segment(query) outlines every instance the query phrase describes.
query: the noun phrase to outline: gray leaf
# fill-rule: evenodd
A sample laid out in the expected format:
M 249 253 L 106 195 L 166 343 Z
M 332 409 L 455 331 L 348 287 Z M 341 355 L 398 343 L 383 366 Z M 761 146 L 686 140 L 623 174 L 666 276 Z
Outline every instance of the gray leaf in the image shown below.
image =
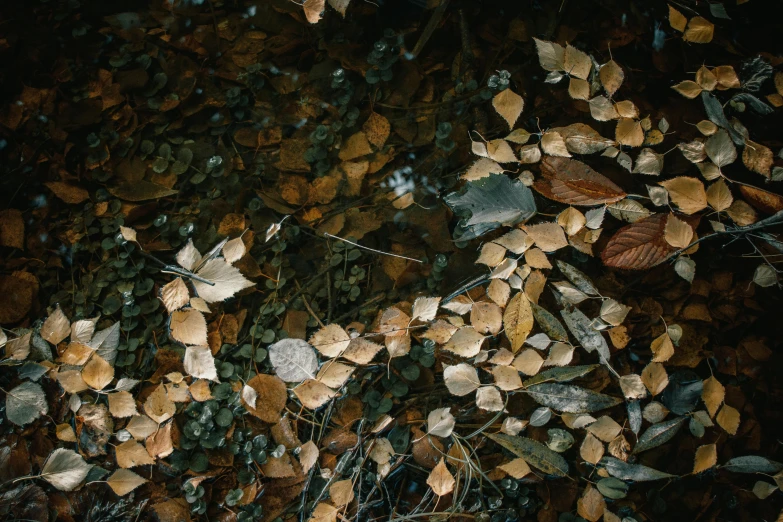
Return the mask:
M 543 444 L 539 442 L 528 438 L 497 433 L 498 434 L 486 434 L 486 436 L 506 449 L 518 456 L 523 458 L 527 463 L 547 474 L 563 477 L 567 476 L 569 468 L 565 459 L 557 453 L 551 450 Z
M 92 466 L 85 461 L 79 454 L 71 450 L 62 448 L 58 448 L 51 453 L 44 464 L 40 477 L 48 482 L 61 491 L 71 491 L 77 487 L 86 477 Z
M 783 464 L 760 456 L 749 455 L 749 456 L 736 457 L 731 459 L 725 464 L 720 467 L 733 472 L 742 473 L 758 473 L 775 474 L 783 470 Z
M 607 472 L 612 476 L 621 480 L 630 480 L 638 482 L 651 481 L 675 477 L 675 475 L 668 474 L 643 465 L 634 464 L 630 464 L 616 458 L 607 456 L 602 458 L 599 464 L 603 465 Z
M 600 295 L 590 278 L 585 274 L 571 265 L 562 261 L 558 260 L 556 262 L 559 269 L 569 280 L 572 283 L 585 294 L 596 296 Z
M 107 328 L 96 333 L 88 344 L 91 347 L 97 351 L 97 354 L 113 366 L 117 356 L 120 337 L 120 323 L 116 322 Z
M 527 387 L 544 382 L 567 382 L 583 376 L 599 367 L 599 365 L 581 365 L 577 366 L 573 366 L 557 367 L 541 372 L 522 383 L 524 387 Z
M 560 321 L 552 314 L 541 306 L 531 302 L 530 305 L 535 319 L 540 328 L 552 339 L 559 341 L 566 342 L 568 339 L 567 331 Z
M 721 103 L 712 94 L 707 91 L 702 91 L 701 97 L 704 104 L 706 113 L 708 117 L 712 122 L 728 131 L 733 142 L 737 145 L 744 145 L 745 141 L 743 136 L 734 129 L 725 116 Z
M 687 417 L 678 417 L 651 426 L 642 434 L 633 450 L 633 455 L 659 446 L 671 440 L 685 423 Z
M 526 388 L 527 393 L 538 403 L 558 411 L 572 413 L 588 413 L 612 407 L 622 402 L 620 399 L 575 386 L 571 385 L 548 383 L 543 383 Z
M 602 334 L 596 330 L 591 325 L 591 321 L 579 310 L 575 308 L 561 310 L 561 314 L 568 328 L 574 336 L 585 349 L 588 352 L 597 351 L 602 360 L 608 362 L 610 358 L 610 354 L 608 346 Z
M 268 347 L 269 357 L 277 375 L 285 382 L 301 382 L 307 379 L 314 379 L 318 365 L 315 351 L 305 340 L 289 338 L 276 342 Z
M 624 498 L 627 494 L 628 490 L 628 485 L 621 480 L 611 477 L 600 479 L 596 485 L 596 486 L 600 493 L 605 497 L 616 500 Z
M 40 416 L 48 412 L 48 406 L 44 392 L 40 385 L 32 382 L 26 381 L 8 392 L 6 399 L 6 414 L 9 421 L 19 426 L 23 426 L 32 422 Z
M 531 426 L 538 427 L 543 426 L 548 423 L 552 416 L 552 410 L 546 407 L 540 407 L 535 410 L 531 415 L 529 422 Z
M 759 90 L 764 82 L 772 76 L 773 72 L 773 67 L 759 55 L 752 59 L 748 60 L 743 63 L 740 71 L 741 83 L 743 90 L 755 92 Z
M 504 174 L 491 174 L 490 176 L 468 183 L 465 190 L 447 195 L 444 200 L 454 212 L 464 218 L 471 217 L 463 224 L 467 226 L 491 224 L 498 226 L 502 224 L 512 225 L 527 220 L 536 213 L 536 207 L 531 190 L 520 182 L 512 182 L 510 178 Z
M 627 402 L 627 412 L 629 421 L 629 425 L 633 433 L 638 436 L 641 429 L 642 423 L 642 414 L 640 405 L 640 401 L 635 400 Z
M 756 97 L 748 93 L 740 93 L 732 97 L 731 101 L 744 103 L 750 105 L 751 109 L 760 115 L 767 115 L 773 113 L 774 109 Z
M 673 373 L 669 377 L 669 382 L 661 398 L 661 402 L 671 411 L 677 415 L 684 415 L 694 410 L 701 399 L 703 384 L 702 380 L 693 372 L 689 370 L 684 370 Z

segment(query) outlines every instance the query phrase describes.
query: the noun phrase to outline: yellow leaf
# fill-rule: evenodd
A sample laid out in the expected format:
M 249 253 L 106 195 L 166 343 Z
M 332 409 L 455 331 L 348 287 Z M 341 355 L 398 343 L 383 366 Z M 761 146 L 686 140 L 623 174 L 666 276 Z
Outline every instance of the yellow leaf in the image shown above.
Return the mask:
M 568 152 L 565 141 L 559 133 L 552 131 L 544 132 L 540 143 L 544 153 L 552 156 L 567 157 L 571 157 L 571 154 Z
M 519 354 L 513 362 L 513 367 L 525 374 L 531 376 L 536 375 L 539 371 L 544 361 L 542 357 L 533 349 L 528 349 Z
M 523 458 L 516 458 L 509 462 L 499 466 L 499 469 L 505 472 L 512 477 L 516 479 L 520 479 L 531 473 L 531 469 L 527 463 Z
M 104 359 L 96 353 L 92 357 L 82 370 L 82 378 L 87 385 L 96 390 L 102 390 L 111 382 L 114 377 L 114 368 Z
M 695 82 L 690 80 L 686 80 L 675 85 L 671 88 L 687 98 L 692 99 L 698 96 L 703 90 L 701 86 Z
M 669 382 L 668 376 L 664 366 L 657 362 L 650 362 L 643 370 L 641 376 L 642 381 L 652 396 L 660 394 L 668 386 Z
M 665 332 L 651 342 L 651 350 L 654 354 L 651 362 L 666 362 L 674 353 L 674 346 L 667 332 Z
M 572 99 L 589 100 L 590 96 L 590 84 L 585 80 L 573 77 L 571 77 L 569 83 L 569 94 Z
M 178 310 L 171 313 L 170 321 L 171 335 L 173 339 L 187 345 L 195 345 L 204 346 L 208 344 L 207 335 L 207 328 L 206 321 L 202 313 L 193 309 L 187 309 L 185 310 Z
M 715 444 L 701 445 L 696 451 L 695 456 L 693 474 L 702 472 L 715 466 L 717 462 L 717 450 Z
M 644 141 L 644 132 L 639 122 L 629 118 L 622 118 L 618 120 L 616 131 L 616 139 L 618 143 L 632 147 L 638 147 L 642 145 Z
M 725 387 L 713 376 L 703 381 L 702 399 L 711 417 L 714 417 L 719 407 L 723 403 L 725 396 Z
M 437 496 L 442 496 L 452 492 L 456 483 L 455 479 L 446 466 L 443 458 L 441 458 L 440 462 L 437 464 L 428 477 L 426 482 Z
M 509 302 L 505 310 L 503 317 L 503 324 L 505 328 L 505 332 L 511 344 L 511 348 L 513 352 L 518 352 L 532 329 L 534 323 L 532 309 L 526 295 L 522 292 L 518 292 Z
M 684 33 L 683 38 L 686 41 L 694 43 L 708 43 L 712 41 L 714 32 L 714 25 L 703 17 L 697 16 L 690 20 Z
M 330 400 L 336 393 L 323 383 L 314 379 L 308 379 L 294 389 L 294 393 L 303 405 L 309 409 L 315 409 L 321 406 Z
M 703 66 L 696 72 L 696 81 L 703 90 L 712 91 L 717 85 L 717 78 L 714 73 L 704 66 Z
M 604 88 L 609 96 L 613 96 L 622 84 L 624 77 L 624 73 L 622 69 L 614 60 L 611 60 L 603 65 L 599 71 L 599 78 Z
M 571 76 L 585 80 L 588 78 L 592 67 L 592 61 L 588 55 L 580 50 L 568 44 L 565 49 L 563 70 Z
M 317 23 L 321 19 L 323 12 L 325 8 L 325 0 L 304 0 L 303 4 L 302 4 L 306 18 L 309 23 L 313 24 Z
M 114 392 L 107 395 L 108 399 L 109 409 L 112 415 L 117 418 L 121 418 L 130 417 L 138 414 L 135 400 L 129 392 L 125 391 Z
M 336 506 L 342 507 L 350 503 L 354 499 L 353 481 L 349 479 L 335 481 L 329 488 L 329 494 L 332 501 Z
M 664 237 L 667 243 L 673 247 L 679 249 L 686 248 L 691 242 L 693 238 L 693 229 L 688 223 L 678 218 L 674 214 L 670 214 L 665 225 Z
M 669 5 L 669 21 L 672 28 L 680 32 L 684 32 L 687 24 L 687 18 L 680 12 L 676 9 Z
M 740 414 L 738 410 L 726 404 L 725 403 L 716 417 L 716 421 L 725 431 L 731 435 L 736 435 L 740 422 Z
M 708 188 L 706 192 L 708 203 L 715 211 L 722 211 L 728 209 L 733 202 L 733 197 L 729 188 L 723 179 L 719 179 Z
M 672 202 L 677 205 L 682 212 L 686 214 L 692 214 L 701 210 L 707 206 L 707 196 L 702 182 L 695 178 L 689 177 L 678 177 L 658 183 L 668 190 Z
M 603 443 L 594 435 L 588 432 L 580 448 L 580 455 L 582 459 L 591 464 L 596 464 L 600 461 L 604 454 L 605 450 Z
M 517 162 L 517 159 L 509 144 L 505 140 L 499 139 L 488 141 L 486 147 L 489 158 L 499 163 L 508 163 Z
M 589 483 L 583 494 L 579 499 L 577 503 L 577 511 L 580 516 L 590 522 L 597 522 L 603 515 L 606 508 L 606 503 L 601 493 L 590 484 Z
M 493 106 L 497 112 L 508 124 L 511 130 L 523 110 L 524 102 L 523 98 L 510 89 L 506 89 L 495 95 L 492 101 Z

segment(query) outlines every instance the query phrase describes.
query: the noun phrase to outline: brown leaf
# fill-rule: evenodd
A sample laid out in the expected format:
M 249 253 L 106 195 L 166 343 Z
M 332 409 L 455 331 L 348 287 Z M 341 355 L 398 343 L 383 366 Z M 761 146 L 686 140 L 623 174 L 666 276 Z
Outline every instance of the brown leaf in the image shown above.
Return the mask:
M 551 156 L 562 157 L 566 158 L 571 157 L 571 155 L 568 150 L 564 138 L 559 133 L 552 131 L 548 131 L 543 133 L 540 143 L 541 147 L 545 153 Z
M 73 204 L 79 204 L 89 199 L 89 192 L 85 189 L 62 182 L 47 182 L 43 184 L 48 187 L 57 197 L 66 203 Z
M 742 155 L 743 162 L 748 169 L 769 178 L 771 174 L 770 170 L 773 164 L 773 152 L 767 147 L 747 139 L 745 145 Z
M 673 214 L 669 214 L 666 224 L 665 229 L 664 237 L 667 243 L 673 247 L 679 249 L 686 248 L 692 241 L 694 234 L 693 228 L 690 225 Z
M 657 362 L 650 362 L 643 370 L 641 376 L 642 381 L 652 396 L 660 394 L 668 386 L 669 382 L 668 376 L 664 366 Z
M 533 188 L 546 197 L 561 203 L 579 206 L 594 206 L 619 201 L 627 195 L 622 189 L 610 180 L 587 165 L 577 160 L 548 156 L 541 161 L 541 173 L 544 179 L 539 179 L 534 183 Z
M 325 0 L 304 0 L 303 4 L 302 4 L 306 18 L 309 23 L 314 24 L 320 21 L 321 17 L 325 8 Z
M 744 196 L 748 203 L 763 213 L 771 215 L 783 210 L 783 196 L 761 189 L 748 185 L 741 184 L 739 187 L 741 194 Z M 729 211 L 729 215 L 740 225 L 745 225 L 751 223 L 740 223 Z M 740 202 L 735 200 L 735 204 Z
M 185 306 L 189 302 L 190 298 L 189 290 L 181 277 L 178 277 L 173 280 L 162 287 L 160 292 L 163 303 L 169 313 L 171 313 Z
M 113 417 L 121 418 L 134 416 L 138 414 L 135 400 L 129 392 L 125 391 L 118 391 L 120 392 L 110 393 L 107 395 L 108 399 L 109 409 Z
M 114 378 L 114 368 L 104 359 L 95 353 L 82 370 L 82 378 L 87 385 L 96 390 L 101 390 L 107 386 Z
M 323 405 L 335 396 L 335 392 L 324 384 L 317 380 L 313 379 L 308 379 L 294 389 L 294 393 L 300 401 L 306 408 L 315 409 Z
M 455 479 L 448 469 L 445 464 L 445 460 L 442 458 L 438 464 L 431 472 L 426 481 L 436 495 L 442 496 L 452 492 L 456 483 Z
M 178 191 L 144 180 L 139 180 L 125 183 L 107 189 L 110 193 L 116 197 L 124 200 L 134 202 L 158 199 L 176 194 Z
M 541 223 L 534 225 L 528 226 L 524 229 L 530 237 L 535 241 L 535 245 L 545 252 L 553 252 L 567 246 L 568 242 L 562 227 L 556 223 Z
M 591 433 L 588 432 L 580 448 L 580 455 L 582 459 L 591 464 L 597 464 L 604 455 L 605 449 L 603 443 L 595 436 Z
M 591 485 L 589 483 L 582 496 L 577 502 L 577 511 L 580 516 L 590 522 L 597 522 L 603 515 L 606 508 L 606 503 L 600 492 Z
M 492 101 L 492 105 L 500 116 L 507 122 L 509 129 L 513 129 L 515 122 L 523 111 L 524 103 L 523 98 L 508 88 L 495 95 Z
M 511 348 L 513 352 L 517 352 L 521 347 L 533 328 L 534 320 L 532 310 L 527 295 L 522 292 L 518 292 L 510 300 L 505 310 L 503 317 L 503 324 L 505 328 L 505 332 L 511 344 Z
M 640 147 L 644 142 L 644 130 L 643 130 L 640 122 L 630 118 L 620 118 L 618 121 L 615 133 L 615 138 L 618 143 L 632 147 Z
M 655 214 L 620 229 L 609 241 L 601 254 L 601 258 L 606 265 L 615 268 L 641 270 L 653 267 L 665 261 L 676 250 L 664 240 L 664 232 L 668 214 Z
M 671 358 L 674 354 L 674 345 L 667 331 L 663 333 L 651 342 L 651 350 L 653 354 L 652 362 L 664 362 Z
M 21 211 L 14 209 L 5 209 L 0 212 L 0 246 L 22 249 L 24 248 L 24 222 Z
M 708 204 L 716 211 L 723 211 L 729 208 L 733 202 L 733 197 L 729 188 L 723 179 L 719 179 L 708 188 L 706 192 Z
M 248 380 L 246 385 L 256 392 L 254 398 L 252 394 L 240 393 L 242 405 L 247 409 L 249 413 L 265 422 L 272 423 L 279 422 L 281 413 L 285 406 L 287 399 L 287 389 L 283 381 L 278 377 L 274 375 L 259 374 Z M 249 404 L 247 399 L 254 399 L 253 404 Z
M 160 384 L 147 398 L 144 404 L 145 413 L 154 421 L 160 424 L 172 417 L 176 411 L 176 406 L 174 402 L 170 400 L 163 384 Z
M 155 461 L 149 455 L 144 446 L 134 440 L 129 440 L 115 447 L 117 463 L 121 468 L 129 468 L 141 465 L 155 464 Z
M 658 183 L 662 186 L 667 189 L 672 202 L 676 204 L 683 213 L 688 214 L 692 214 L 706 208 L 708 203 L 705 189 L 703 183 L 699 180 L 695 178 L 685 176 L 681 176 Z
M 391 127 L 387 118 L 377 113 L 372 112 L 362 127 L 368 141 L 377 148 L 383 148 L 384 145 L 389 136 Z
M 599 68 L 599 78 L 604 88 L 609 96 L 613 96 L 622 84 L 624 77 L 624 73 L 622 69 L 614 60 L 611 60 Z

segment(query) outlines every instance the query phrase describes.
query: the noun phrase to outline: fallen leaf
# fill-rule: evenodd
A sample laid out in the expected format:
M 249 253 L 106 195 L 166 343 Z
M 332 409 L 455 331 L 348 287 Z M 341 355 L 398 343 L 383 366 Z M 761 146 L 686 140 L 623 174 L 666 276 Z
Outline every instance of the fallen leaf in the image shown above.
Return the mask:
M 701 446 L 696 451 L 694 461 L 694 467 L 692 473 L 695 474 L 700 473 L 715 466 L 717 463 L 717 449 L 715 444 L 710 444 Z
M 708 202 L 706 193 L 703 183 L 695 178 L 683 176 L 660 182 L 659 184 L 668 190 L 671 202 L 677 205 L 682 212 L 686 214 L 693 214 L 707 207 Z
M 524 101 L 522 97 L 512 91 L 508 88 L 495 95 L 492 101 L 492 105 L 500 116 L 507 122 L 509 129 L 513 129 L 515 123 L 522 111 L 524 106 Z
M 443 457 L 431 472 L 426 481 L 436 495 L 441 496 L 446 495 L 452 492 L 456 483 L 455 479 L 448 469 L 445 464 Z

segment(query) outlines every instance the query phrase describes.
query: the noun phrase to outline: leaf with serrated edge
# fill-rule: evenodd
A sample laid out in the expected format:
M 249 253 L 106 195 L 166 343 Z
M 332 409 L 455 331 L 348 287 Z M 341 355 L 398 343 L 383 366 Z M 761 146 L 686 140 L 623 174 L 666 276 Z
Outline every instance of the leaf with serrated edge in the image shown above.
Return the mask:
M 450 412 L 450 408 L 448 407 L 432 410 L 429 414 L 427 420 L 427 434 L 442 437 L 449 437 L 453 431 L 455 424 L 455 418 Z
M 607 266 L 624 269 L 633 269 L 638 270 L 650 268 L 664 262 L 676 250 L 664 240 L 664 230 L 666 222 L 667 214 L 656 214 L 620 229 L 609 241 L 601 254 L 602 260 Z
M 26 381 L 6 393 L 6 415 L 9 421 L 19 426 L 23 426 L 32 422 L 39 417 L 48 413 L 48 406 L 44 392 L 40 384 L 35 383 Z
M 276 373 L 283 381 L 293 383 L 315 378 L 318 365 L 317 357 L 313 348 L 304 340 L 292 338 L 288 338 L 277 342 L 268 347 L 269 357 L 271 363 Z
M 60 491 L 72 491 L 86 478 L 92 466 L 85 461 L 82 456 L 71 450 L 62 448 L 58 448 L 51 453 L 46 460 L 41 471 L 40 478 L 47 481 Z
M 117 495 L 124 496 L 146 482 L 147 480 L 130 470 L 126 469 L 118 469 L 107 479 L 107 483 Z

